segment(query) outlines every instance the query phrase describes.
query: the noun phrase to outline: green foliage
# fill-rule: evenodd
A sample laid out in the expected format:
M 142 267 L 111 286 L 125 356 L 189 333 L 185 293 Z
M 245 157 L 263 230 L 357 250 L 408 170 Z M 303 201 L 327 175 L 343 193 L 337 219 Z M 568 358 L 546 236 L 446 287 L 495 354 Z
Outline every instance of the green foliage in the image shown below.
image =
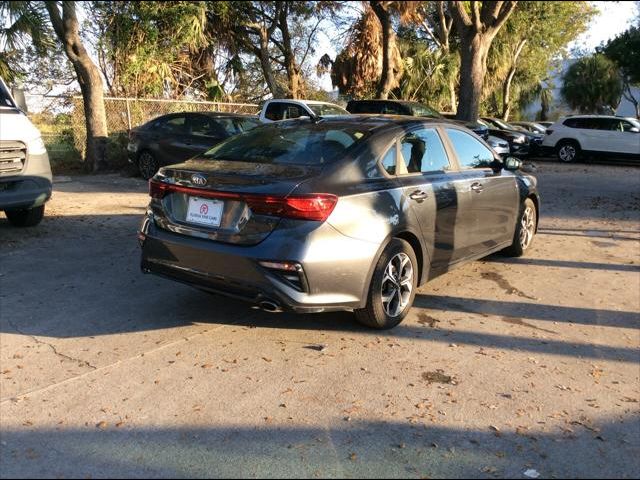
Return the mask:
M 25 52 L 29 51 L 41 58 L 51 52 L 55 45 L 54 36 L 49 23 L 48 15 L 43 2 L 19 1 L 0 1 L 0 18 L 2 22 L 0 26 L 0 44 L 3 48 L 0 52 L 0 74 L 7 82 L 12 83 L 18 79 L 22 80 L 28 73 L 21 61 Z
M 450 85 L 456 85 L 459 72 L 459 56 L 455 53 L 450 53 L 441 48 L 435 48 L 429 45 L 426 40 L 418 37 L 413 29 L 406 29 L 398 34 L 398 43 L 404 64 L 404 73 L 400 81 L 400 86 L 392 93 L 398 98 L 426 103 L 439 110 L 455 111 L 455 105 L 451 105 Z
M 567 56 L 567 45 L 586 30 L 596 11 L 587 1 L 567 1 L 559 2 L 537 1 L 520 1 L 514 12 L 494 40 L 487 61 L 488 74 L 485 78 L 484 90 L 485 94 L 484 111 L 492 115 L 502 115 L 505 102 L 504 87 L 512 68 L 515 72 L 512 79 L 510 99 L 515 105 L 516 109 L 523 109 L 536 99 L 546 83 L 550 70 L 559 67 L 561 60 Z M 517 48 L 523 42 L 523 47 L 516 58 Z
M 603 54 L 616 63 L 630 84 L 635 85 L 640 85 L 640 26 L 628 28 L 629 29 L 608 42 L 605 46 L 598 49 L 599 52 Z
M 203 50 L 209 45 L 205 34 L 206 18 L 206 3 L 184 1 L 170 2 L 106 2 L 98 1 L 90 4 L 96 27 L 97 46 L 102 56 L 101 65 L 112 94 L 142 97 L 182 96 L 189 90 L 196 78 L 200 79 L 210 73 L 210 60 Z
M 563 78 L 562 95 L 571 108 L 577 109 L 582 113 L 604 113 L 616 108 L 620 101 L 622 93 L 622 82 L 616 64 L 602 54 L 595 54 L 591 56 L 581 58 L 568 68 Z

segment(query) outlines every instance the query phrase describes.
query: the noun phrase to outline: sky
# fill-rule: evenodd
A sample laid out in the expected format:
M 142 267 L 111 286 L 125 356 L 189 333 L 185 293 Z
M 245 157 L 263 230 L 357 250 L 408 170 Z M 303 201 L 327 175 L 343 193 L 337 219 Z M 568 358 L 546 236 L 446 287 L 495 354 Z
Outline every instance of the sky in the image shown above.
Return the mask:
M 597 1 L 592 3 L 600 12 L 592 21 L 588 30 L 578 38 L 570 48 L 575 46 L 579 48 L 583 48 L 589 51 L 594 51 L 596 47 L 614 37 L 618 34 L 628 29 L 637 17 L 638 13 L 638 2 L 630 1 Z

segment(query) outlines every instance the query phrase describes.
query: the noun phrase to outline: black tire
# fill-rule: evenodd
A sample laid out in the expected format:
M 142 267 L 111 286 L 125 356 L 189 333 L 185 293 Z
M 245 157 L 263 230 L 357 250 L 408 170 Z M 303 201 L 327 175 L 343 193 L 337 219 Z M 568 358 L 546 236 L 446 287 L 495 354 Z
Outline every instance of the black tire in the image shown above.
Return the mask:
M 44 215 L 45 205 L 40 206 L 27 209 L 6 210 L 5 212 L 9 221 L 13 226 L 20 227 L 31 227 L 40 223 Z
M 508 256 L 517 257 L 523 256 L 532 245 L 537 228 L 538 214 L 535 204 L 532 199 L 527 198 L 523 204 L 518 218 L 514 235 L 513 242 L 510 246 L 503 250 L 503 253 Z
M 577 161 L 581 156 L 581 150 L 580 146 L 576 141 L 572 140 L 563 140 L 557 143 L 555 150 L 558 160 L 564 163 L 571 163 Z
M 151 152 L 147 150 L 143 150 L 138 157 L 138 169 L 143 179 L 148 180 L 154 176 L 157 172 L 159 168 L 159 162 Z
M 415 253 L 409 243 L 401 239 L 394 238 L 389 243 L 381 255 L 376 264 L 367 296 L 366 308 L 354 310 L 357 321 L 362 324 L 369 327 L 382 330 L 392 328 L 399 324 L 406 316 L 410 310 L 415 297 L 419 272 Z M 408 263 L 403 263 L 406 258 L 410 264 L 411 272 L 410 282 L 402 284 L 397 289 L 397 280 L 404 276 L 405 280 L 409 280 Z M 397 271 L 399 266 L 400 271 L 392 280 L 388 279 L 386 273 L 391 264 L 391 272 Z M 383 299 L 383 287 L 389 292 L 394 291 L 394 295 L 390 293 L 386 298 L 391 298 L 385 307 Z M 406 289 L 410 285 L 411 289 L 408 293 Z M 393 299 L 397 299 L 395 305 Z

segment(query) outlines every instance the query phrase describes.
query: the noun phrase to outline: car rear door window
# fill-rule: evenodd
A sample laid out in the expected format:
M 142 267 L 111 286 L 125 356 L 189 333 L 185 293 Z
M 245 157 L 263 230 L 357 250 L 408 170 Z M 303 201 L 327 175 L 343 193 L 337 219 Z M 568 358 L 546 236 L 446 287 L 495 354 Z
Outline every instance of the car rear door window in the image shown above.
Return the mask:
M 273 102 L 267 106 L 265 113 L 265 117 L 270 120 L 275 121 L 283 119 L 283 106 L 281 103 Z
M 294 104 L 286 103 L 284 106 L 284 112 L 283 119 L 293 119 L 298 118 L 302 116 L 308 116 L 310 115 L 299 106 Z
M 446 130 L 457 156 L 461 168 L 465 169 L 482 168 L 490 167 L 494 160 L 492 152 L 480 142 L 470 135 L 460 130 L 448 128 Z
M 226 136 L 224 130 L 214 119 L 203 115 L 194 115 L 190 117 L 191 135 L 197 136 L 218 137 Z
M 404 113 L 401 106 L 397 104 L 390 102 L 383 104 L 381 111 L 382 114 L 391 114 L 400 115 Z
M 416 129 L 403 137 L 400 143 L 401 152 L 408 174 L 446 171 L 450 169 L 450 163 L 442 142 L 436 129 Z
M 393 176 L 396 175 L 397 161 L 397 147 L 395 142 L 382 159 L 381 163 L 382 167 L 386 172 L 388 174 Z
M 187 133 L 186 118 L 183 114 L 179 116 L 172 117 L 166 120 L 161 124 L 161 128 L 163 133 L 172 134 L 182 134 Z

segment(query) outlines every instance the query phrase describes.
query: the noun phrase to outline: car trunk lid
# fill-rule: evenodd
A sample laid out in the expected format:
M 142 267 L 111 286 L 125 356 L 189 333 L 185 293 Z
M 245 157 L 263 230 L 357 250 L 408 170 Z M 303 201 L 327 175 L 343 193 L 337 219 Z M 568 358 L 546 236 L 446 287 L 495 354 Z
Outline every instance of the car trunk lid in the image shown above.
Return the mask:
M 214 160 L 192 160 L 181 164 L 164 168 L 158 176 L 150 182 L 150 193 L 153 198 L 152 205 L 157 225 L 173 232 L 228 243 L 243 245 L 254 245 L 265 239 L 277 226 L 282 217 L 302 218 L 309 220 L 321 220 L 318 211 L 332 207 L 325 198 L 315 199 L 310 196 L 292 196 L 291 194 L 300 183 L 319 173 L 320 167 Z M 311 206 L 313 211 L 307 212 Z

